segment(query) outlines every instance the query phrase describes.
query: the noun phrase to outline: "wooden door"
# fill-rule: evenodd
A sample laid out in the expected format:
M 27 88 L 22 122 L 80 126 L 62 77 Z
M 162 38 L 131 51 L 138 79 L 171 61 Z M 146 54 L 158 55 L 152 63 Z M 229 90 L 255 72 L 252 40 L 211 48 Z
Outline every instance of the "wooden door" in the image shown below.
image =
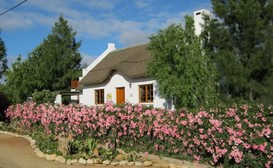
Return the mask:
M 125 88 L 123 87 L 118 87 L 120 88 L 116 88 L 116 100 L 117 104 L 124 104 L 125 102 Z

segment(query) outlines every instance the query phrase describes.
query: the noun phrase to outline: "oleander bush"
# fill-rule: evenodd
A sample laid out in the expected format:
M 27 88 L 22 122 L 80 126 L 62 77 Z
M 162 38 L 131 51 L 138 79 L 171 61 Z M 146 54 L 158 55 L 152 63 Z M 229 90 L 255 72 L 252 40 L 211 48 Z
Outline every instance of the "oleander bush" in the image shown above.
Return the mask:
M 203 109 L 193 112 L 183 109 L 176 111 L 148 108 L 144 106 L 127 104 L 123 106 L 116 106 L 110 102 L 106 103 L 104 106 L 90 107 L 78 105 L 67 105 L 37 104 L 33 102 L 10 106 L 6 112 L 7 117 L 20 128 L 33 132 L 41 129 L 46 133 L 52 136 L 67 135 L 71 134 L 78 139 L 85 139 L 91 138 L 106 145 L 109 149 L 121 148 L 128 151 L 133 150 L 152 153 L 159 155 L 198 161 L 202 163 L 207 163 L 215 166 L 234 167 L 273 167 L 273 110 L 261 104 L 251 105 L 244 104 L 239 106 L 235 104 L 231 106 L 219 105 L 213 108 Z

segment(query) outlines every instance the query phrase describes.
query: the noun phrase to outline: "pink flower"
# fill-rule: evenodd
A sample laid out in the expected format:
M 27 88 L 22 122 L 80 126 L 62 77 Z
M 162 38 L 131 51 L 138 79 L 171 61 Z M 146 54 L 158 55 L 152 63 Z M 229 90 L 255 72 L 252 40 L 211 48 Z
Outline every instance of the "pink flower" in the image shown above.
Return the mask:
M 148 154 L 147 150 L 145 153 L 144 151 L 144 156 L 147 157 L 148 157 L 149 152 Z
M 194 155 L 194 159 L 199 162 L 200 158 L 200 156 Z
M 154 145 L 156 152 L 159 148 L 159 145 L 157 144 Z
M 246 143 L 243 144 L 244 148 L 248 149 L 252 146 L 250 144 Z
M 243 152 L 239 150 L 239 149 L 235 147 L 231 152 L 229 155 L 230 160 L 232 157 L 234 159 L 236 163 L 240 163 L 242 159 L 243 155 Z
M 187 125 L 187 121 L 181 121 L 181 123 L 184 127 L 185 126 Z
M 213 159 L 214 163 L 217 163 L 219 159 L 219 156 L 217 154 L 213 153 Z
M 259 150 L 263 152 L 265 152 L 265 146 L 261 144 L 259 146 Z
M 259 148 L 259 146 L 258 145 L 254 144 L 253 143 L 252 148 L 255 150 Z
M 249 106 L 245 104 L 246 105 L 242 105 L 241 108 L 242 110 L 247 111 L 249 107 Z
M 242 124 L 241 123 L 237 123 L 236 126 L 239 130 L 240 129 L 242 128 Z
M 214 127 L 211 128 L 212 131 L 216 131 L 216 128 Z
M 273 162 L 269 160 L 270 161 L 267 161 L 266 165 L 265 163 L 266 168 L 273 168 L 271 166 Z
M 207 145 L 207 143 L 206 142 L 202 142 L 202 144 L 205 148 Z
M 174 148 L 174 153 L 178 153 L 179 151 L 179 149 L 177 147 L 175 150 Z
M 193 140 L 195 144 L 199 146 L 200 144 L 200 140 L 196 137 L 194 137 Z
M 261 134 L 262 134 L 268 138 L 270 138 L 270 136 L 272 132 L 272 130 L 268 127 L 263 129 Z
M 185 114 L 181 112 L 180 115 L 180 117 L 185 117 L 186 115 Z
M 238 115 L 235 116 L 235 121 L 238 122 L 240 121 L 240 119 Z
M 248 123 L 248 119 L 246 117 L 243 121 L 243 122 Z
M 210 119 L 209 122 L 216 128 L 220 127 L 222 125 L 222 121 L 215 119 Z
M 199 125 L 202 125 L 203 123 L 203 121 L 199 118 L 198 117 L 197 121 Z
M 200 134 L 200 139 L 207 139 L 207 135 L 205 134 Z
M 264 144 L 260 144 L 259 146 L 259 150 L 263 152 L 265 152 L 265 150 L 267 145 L 266 141 Z
M 237 109 L 233 108 L 229 108 L 227 112 L 226 110 L 226 114 L 228 117 L 232 117 L 236 115 L 236 113 Z

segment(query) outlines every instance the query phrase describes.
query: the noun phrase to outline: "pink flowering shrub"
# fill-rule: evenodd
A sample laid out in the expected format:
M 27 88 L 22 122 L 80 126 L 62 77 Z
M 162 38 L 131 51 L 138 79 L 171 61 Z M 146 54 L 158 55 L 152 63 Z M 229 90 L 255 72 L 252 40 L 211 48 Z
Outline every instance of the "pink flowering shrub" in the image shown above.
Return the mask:
M 41 104 L 29 103 L 10 106 L 6 112 L 6 115 L 21 128 L 28 130 L 36 131 L 41 128 L 49 134 L 57 135 L 62 134 L 66 135 L 71 134 L 80 137 L 91 137 L 96 139 L 112 148 L 120 147 L 123 148 L 130 148 L 157 154 L 161 154 L 178 158 L 190 158 L 197 161 L 209 163 L 212 165 L 222 165 L 225 167 L 272 167 L 273 163 L 273 114 L 272 109 L 259 105 L 251 106 L 247 105 L 237 106 L 226 108 L 221 106 L 207 110 L 200 110 L 194 113 L 186 110 L 174 111 L 170 111 L 162 109 L 150 109 L 140 105 L 134 105 L 127 104 L 122 107 L 114 106 L 110 101 L 103 106 L 91 107 L 76 105 L 60 106 L 48 104 Z

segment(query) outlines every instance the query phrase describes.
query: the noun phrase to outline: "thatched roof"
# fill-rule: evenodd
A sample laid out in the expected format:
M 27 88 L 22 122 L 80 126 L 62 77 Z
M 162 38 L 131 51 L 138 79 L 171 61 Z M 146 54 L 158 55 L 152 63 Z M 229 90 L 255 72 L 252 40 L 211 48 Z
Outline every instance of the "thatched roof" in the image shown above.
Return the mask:
M 152 58 L 147 48 L 148 44 L 142 44 L 144 45 L 140 45 L 127 48 L 113 51 L 111 52 L 100 62 L 84 76 L 80 82 L 81 85 L 93 84 L 97 84 L 102 82 L 106 80 L 112 73 L 112 72 L 117 71 L 127 77 L 132 78 L 147 76 L 147 68 L 146 70 L 147 61 L 151 60 Z

